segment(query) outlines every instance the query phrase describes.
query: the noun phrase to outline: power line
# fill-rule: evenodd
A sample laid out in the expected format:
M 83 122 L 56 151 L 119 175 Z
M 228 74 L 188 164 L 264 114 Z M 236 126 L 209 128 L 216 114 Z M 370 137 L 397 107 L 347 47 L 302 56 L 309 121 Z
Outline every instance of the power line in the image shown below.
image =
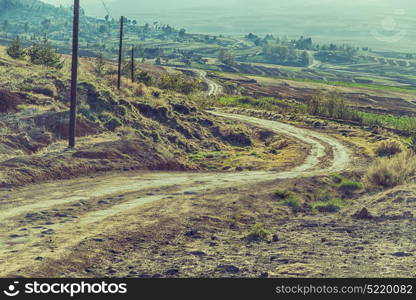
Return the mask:
M 106 11 L 108 16 L 110 16 L 111 15 L 107 6 L 104 1 L 105 0 L 101 0 L 101 2 L 103 6 Z

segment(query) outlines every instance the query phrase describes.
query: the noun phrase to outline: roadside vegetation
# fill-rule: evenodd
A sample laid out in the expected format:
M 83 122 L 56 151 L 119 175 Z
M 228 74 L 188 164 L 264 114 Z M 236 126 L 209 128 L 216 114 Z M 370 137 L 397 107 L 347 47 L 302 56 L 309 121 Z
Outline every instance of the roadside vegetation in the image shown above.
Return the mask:
M 377 127 L 378 126 L 383 126 L 399 130 L 408 135 L 416 134 L 416 117 L 404 116 L 397 116 L 364 112 L 350 106 L 339 94 L 335 93 L 326 94 L 324 93 L 320 93 L 313 96 L 307 103 L 307 112 L 312 115 L 338 120 L 343 120 L 355 122 L 360 125 L 371 126 Z
M 223 96 L 218 99 L 217 105 L 221 106 L 236 107 L 240 107 L 252 109 L 259 109 L 267 111 L 286 112 L 301 113 L 305 112 L 306 106 L 295 101 L 291 102 L 291 101 L 280 100 L 272 97 L 256 98 L 248 96 Z
M 378 127 L 384 127 L 396 130 L 408 136 L 412 136 L 416 135 L 416 117 L 391 115 L 371 113 L 358 110 L 345 100 L 342 96 L 335 92 L 329 93 L 330 94 L 321 92 L 316 94 L 305 104 L 295 101 L 278 99 L 270 97 L 261 97 L 257 98 L 249 96 L 222 96 L 215 102 L 210 101 L 211 104 L 222 107 L 239 107 L 253 109 L 258 109 L 266 111 L 272 111 L 284 114 L 285 113 L 304 115 L 305 114 L 335 120 L 348 121 L 361 126 Z
M 392 188 L 399 185 L 407 184 L 416 180 L 416 154 L 409 151 L 410 152 L 403 152 L 391 157 L 384 157 L 376 159 L 369 168 L 364 178 L 364 182 L 369 189 Z
M 343 208 L 350 205 L 354 200 L 365 192 L 365 188 L 363 183 L 359 181 L 357 176 L 351 177 L 351 176 L 336 174 L 332 174 L 329 176 L 324 176 L 314 180 L 314 183 L 307 189 L 300 189 L 296 187 L 292 187 L 288 189 L 282 188 L 275 190 L 271 196 L 280 205 L 290 208 L 294 213 L 299 212 L 330 213 L 337 213 Z

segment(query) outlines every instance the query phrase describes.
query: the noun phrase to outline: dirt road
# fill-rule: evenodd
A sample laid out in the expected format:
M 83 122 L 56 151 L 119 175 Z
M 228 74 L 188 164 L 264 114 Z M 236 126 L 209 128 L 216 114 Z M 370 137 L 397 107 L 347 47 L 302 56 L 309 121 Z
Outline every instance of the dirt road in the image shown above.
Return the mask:
M 207 72 L 202 70 L 197 69 L 193 69 L 194 72 L 197 73 L 200 78 L 201 79 L 207 83 L 208 89 L 205 93 L 209 96 L 215 96 L 221 94 L 223 90 L 222 86 L 214 81 L 208 78 L 207 77 Z
M 0 192 L 0 262 L 2 266 L 0 276 L 27 274 L 21 270 L 36 270 L 42 261 L 42 268 L 50 261 L 68 255 L 73 247 L 86 239 L 112 230 L 117 227 L 124 227 L 123 220 L 137 208 L 159 200 L 180 201 L 187 195 L 203 195 L 217 189 L 234 188 L 238 194 L 238 186 L 245 186 L 272 180 L 311 176 L 344 170 L 349 162 L 348 150 L 338 141 L 323 134 L 281 123 L 249 117 L 215 112 L 214 115 L 249 123 L 256 126 L 266 128 L 297 139 L 301 142 L 310 144 L 312 149 L 307 158 L 292 170 L 278 173 L 261 171 L 229 173 L 143 172 L 102 175 L 96 177 L 47 183 L 13 190 Z M 60 276 L 52 272 L 50 276 Z

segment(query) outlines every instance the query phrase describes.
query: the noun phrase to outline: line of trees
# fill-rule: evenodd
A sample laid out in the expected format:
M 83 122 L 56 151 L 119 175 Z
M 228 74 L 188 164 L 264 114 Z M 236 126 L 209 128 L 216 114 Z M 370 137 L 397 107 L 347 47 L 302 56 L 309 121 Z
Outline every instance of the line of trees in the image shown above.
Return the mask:
M 19 37 L 17 36 L 15 40 L 13 40 L 7 48 L 6 51 L 9 56 L 15 59 L 24 59 L 27 57 L 29 57 L 30 62 L 34 64 L 47 66 L 59 69 L 63 68 L 63 62 L 60 55 L 54 50 L 46 37 L 42 41 L 37 40 L 33 42 L 31 46 L 27 48 L 23 48 Z

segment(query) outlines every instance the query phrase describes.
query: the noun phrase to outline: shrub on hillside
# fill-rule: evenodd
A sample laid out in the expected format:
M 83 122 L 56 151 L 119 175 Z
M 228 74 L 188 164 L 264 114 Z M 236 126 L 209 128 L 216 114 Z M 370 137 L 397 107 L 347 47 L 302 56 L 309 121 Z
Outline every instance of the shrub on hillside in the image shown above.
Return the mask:
M 349 120 L 353 121 L 362 122 L 362 118 L 356 110 L 347 105 L 346 100 L 336 93 L 324 94 L 326 93 L 320 93 L 313 96 L 307 103 L 307 112 L 312 115 L 320 116 L 335 119 Z
M 199 80 L 191 79 L 189 79 L 182 75 L 178 74 L 163 74 L 163 75 L 159 80 L 157 83 L 157 86 L 162 89 L 175 91 L 181 93 L 186 94 L 190 94 L 199 90 L 200 90 L 200 84 Z
M 142 71 L 137 74 L 136 75 L 136 80 L 140 81 L 139 82 L 143 83 L 148 86 L 153 82 L 153 78 L 152 77 L 148 72 Z
M 376 155 L 380 157 L 392 156 L 402 152 L 402 148 L 400 143 L 396 141 L 392 140 L 388 140 L 390 141 L 384 141 L 379 144 L 375 152 L 376 152 Z
M 33 64 L 42 65 L 59 69 L 63 68 L 63 62 L 61 61 L 61 57 L 52 47 L 46 38 L 41 42 L 34 42 L 31 47 L 27 49 L 27 54 L 30 58 L 30 60 Z
M 15 40 L 12 41 L 6 50 L 7 54 L 11 57 L 15 59 L 20 59 L 24 57 L 25 55 L 25 51 L 22 47 L 21 45 L 19 36 L 17 36 Z
M 416 154 L 409 152 L 404 152 L 392 157 L 385 157 L 375 160 L 368 170 L 364 178 L 367 188 L 375 188 L 379 187 L 386 188 L 390 188 L 410 182 L 416 178 Z

